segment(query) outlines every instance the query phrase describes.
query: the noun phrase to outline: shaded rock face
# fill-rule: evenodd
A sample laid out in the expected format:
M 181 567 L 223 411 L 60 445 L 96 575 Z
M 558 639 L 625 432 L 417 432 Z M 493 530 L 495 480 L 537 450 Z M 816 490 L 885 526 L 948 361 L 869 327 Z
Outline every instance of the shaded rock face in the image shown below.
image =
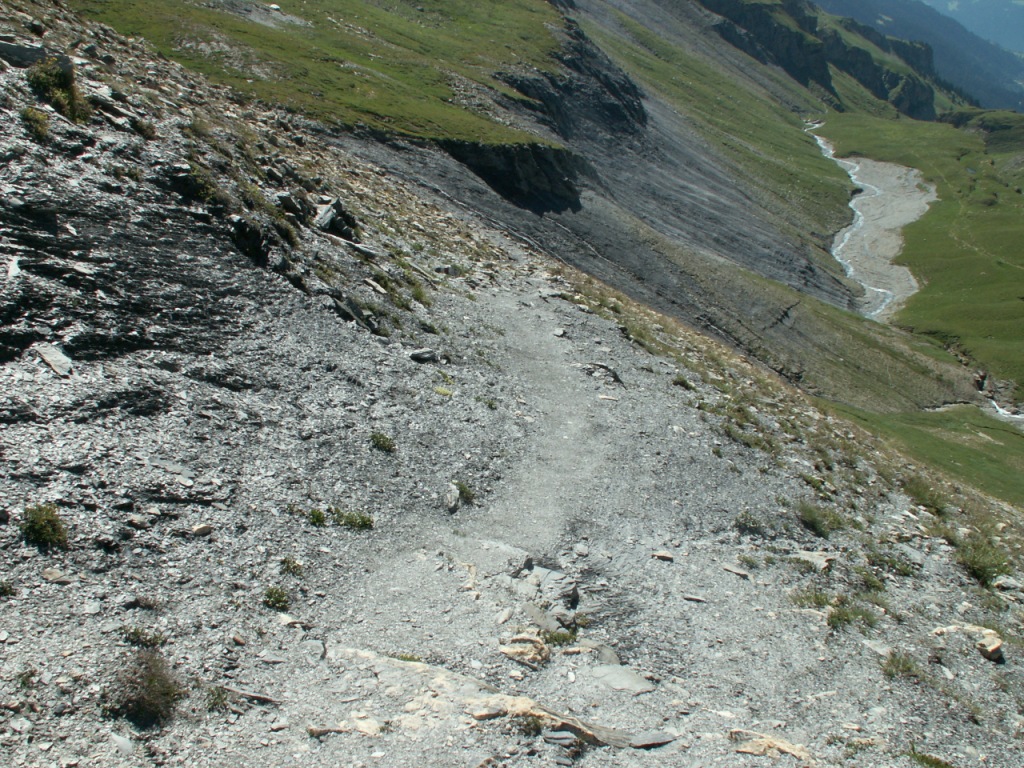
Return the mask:
M 576 23 L 566 18 L 564 45 L 556 57 L 562 66 L 558 72 L 506 72 L 500 76 L 526 98 L 508 106 L 526 111 L 531 118 L 562 139 L 571 140 L 582 132 L 595 131 L 612 136 L 636 134 L 646 125 L 647 119 L 639 90 L 629 77 L 592 43 Z M 470 169 L 500 195 L 516 205 L 536 213 L 577 211 L 581 209 L 579 183 L 582 176 L 595 176 L 589 162 L 569 149 L 540 145 L 489 145 L 461 141 L 440 143 L 443 149 Z
M 536 213 L 572 211 L 581 210 L 577 180 L 581 174 L 592 173 L 587 162 L 581 157 L 565 149 L 535 144 L 509 145 L 485 145 L 473 142 L 441 142 L 442 148 L 455 159 L 464 164 L 501 196 L 518 206 Z
M 866 50 L 848 45 L 838 33 L 831 31 L 822 36 L 826 53 L 830 61 L 838 68 L 848 73 L 869 90 L 875 97 L 890 103 L 903 114 L 919 120 L 933 120 L 936 116 L 934 105 L 935 90 L 920 77 L 912 73 L 898 73 L 877 63 Z M 892 46 L 885 44 L 885 49 L 896 53 L 900 50 L 908 51 L 922 63 L 930 64 L 930 53 L 912 45 Z M 885 38 L 878 42 L 885 43 Z
M 808 3 L 801 0 L 786 0 L 780 5 L 796 24 L 796 28 L 780 22 L 776 16 L 778 4 L 747 3 L 742 0 L 698 0 L 709 10 L 723 17 L 723 21 L 716 26 L 717 31 L 726 40 L 763 63 L 775 63 L 798 82 L 805 86 L 815 83 L 832 92 L 832 87 L 827 58 L 820 40 L 816 39 L 817 19 Z
M 606 131 L 613 134 L 635 134 L 647 125 L 647 116 L 640 91 L 634 82 L 588 39 L 576 22 L 566 19 L 566 39 L 557 59 L 563 66 L 562 72 L 556 74 L 550 72 L 529 76 L 513 73 L 505 74 L 504 79 L 526 97 L 537 102 L 536 109 L 540 120 L 564 139 L 572 139 L 581 130 L 592 124 L 600 125 Z
M 723 18 L 715 28 L 726 41 L 763 63 L 775 64 L 804 86 L 814 84 L 835 95 L 829 68 L 830 64 L 851 75 L 878 98 L 889 102 L 900 112 L 916 119 L 930 120 L 935 118 L 934 89 L 923 79 L 934 75 L 931 50 L 925 45 L 891 39 L 866 26 L 850 21 L 843 22 L 847 28 L 865 37 L 883 50 L 901 57 L 918 72 L 906 74 L 891 70 L 875 60 L 868 51 L 848 44 L 838 32 L 820 29 L 814 7 L 803 0 L 786 0 L 780 4 L 754 3 L 737 0 L 698 0 L 702 5 Z

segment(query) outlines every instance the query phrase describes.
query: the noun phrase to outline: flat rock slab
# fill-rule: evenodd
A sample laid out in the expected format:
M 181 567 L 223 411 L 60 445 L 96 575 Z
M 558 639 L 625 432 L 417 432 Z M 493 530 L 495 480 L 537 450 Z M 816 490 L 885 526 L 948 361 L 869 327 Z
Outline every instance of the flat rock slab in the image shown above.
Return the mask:
M 658 747 L 663 746 L 675 741 L 676 737 L 665 731 L 655 730 L 657 731 L 648 731 L 635 735 L 629 746 L 636 749 L 652 749 Z
M 593 676 L 602 684 L 614 690 L 627 691 L 636 695 L 643 693 L 654 691 L 655 685 L 627 667 L 611 664 L 594 667 L 591 672 Z
M 60 376 L 66 376 L 70 375 L 73 369 L 73 361 L 58 348 L 48 343 L 42 343 L 36 346 L 36 351 L 40 358 L 56 373 Z

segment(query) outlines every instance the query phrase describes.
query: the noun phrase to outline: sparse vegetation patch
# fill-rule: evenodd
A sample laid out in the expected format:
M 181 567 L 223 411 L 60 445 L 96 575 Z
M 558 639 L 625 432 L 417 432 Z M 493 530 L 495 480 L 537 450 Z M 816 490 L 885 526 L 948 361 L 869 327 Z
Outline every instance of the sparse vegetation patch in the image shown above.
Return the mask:
M 138 728 L 145 729 L 161 726 L 172 718 L 178 701 L 184 696 L 185 691 L 174 676 L 160 652 L 150 649 L 138 651 L 104 695 L 104 710 L 108 716 L 125 718 Z
M 26 542 L 37 547 L 41 550 L 49 550 L 54 548 L 63 549 L 68 549 L 68 534 L 65 525 L 58 514 L 56 505 L 52 503 L 43 503 L 27 507 L 25 511 L 25 518 L 21 526 L 21 532 Z

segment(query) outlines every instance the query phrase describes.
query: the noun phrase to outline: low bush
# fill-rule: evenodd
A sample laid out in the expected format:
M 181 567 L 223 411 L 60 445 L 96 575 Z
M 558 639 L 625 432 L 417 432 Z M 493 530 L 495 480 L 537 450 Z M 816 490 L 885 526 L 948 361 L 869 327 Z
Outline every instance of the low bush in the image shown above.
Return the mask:
M 168 667 L 167 663 L 160 653 L 150 648 L 138 652 L 119 676 L 111 688 L 104 695 L 104 711 L 109 717 L 124 717 L 141 730 L 163 725 L 173 717 L 178 700 L 184 696 L 185 692 Z
M 844 528 L 846 523 L 839 514 L 824 507 L 808 502 L 799 502 L 797 510 L 799 520 L 804 527 L 821 538 L 828 538 L 831 534 Z
M 74 70 L 70 65 L 64 66 L 55 58 L 49 57 L 28 68 L 27 79 L 29 85 L 38 98 L 52 105 L 57 112 L 76 123 L 85 123 L 91 116 L 92 110 L 87 102 L 82 96 L 76 84 Z
M 20 116 L 25 127 L 31 137 L 37 142 L 42 143 L 48 140 L 49 136 L 49 116 L 44 112 L 33 107 L 26 107 L 20 111 Z
M 264 605 L 274 610 L 281 611 L 287 611 L 290 606 L 290 599 L 286 590 L 278 586 L 272 586 L 265 589 L 263 601 Z
M 25 519 L 21 525 L 21 532 L 26 542 L 37 547 L 41 550 L 49 550 L 55 548 L 68 549 L 68 536 L 66 527 L 58 514 L 56 505 L 52 503 L 43 503 L 25 508 Z
M 991 542 L 987 537 L 981 534 L 972 534 L 961 540 L 958 545 L 956 557 L 960 565 L 976 580 L 983 586 L 990 586 L 998 576 L 1010 573 L 1006 552 Z
M 387 435 L 379 432 L 375 432 L 371 434 L 371 446 L 376 450 L 386 453 L 396 453 L 397 447 L 393 439 Z

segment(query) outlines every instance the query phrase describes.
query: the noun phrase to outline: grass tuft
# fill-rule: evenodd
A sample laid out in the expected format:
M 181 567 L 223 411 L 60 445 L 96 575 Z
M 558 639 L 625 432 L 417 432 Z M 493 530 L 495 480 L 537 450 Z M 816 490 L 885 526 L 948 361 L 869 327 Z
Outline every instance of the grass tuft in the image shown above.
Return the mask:
M 271 586 L 266 589 L 264 593 L 263 602 L 265 606 L 277 611 L 287 611 L 290 606 L 290 599 L 286 590 L 279 586 Z
M 56 505 L 52 503 L 43 503 L 25 508 L 25 519 L 21 526 L 21 532 L 26 542 L 44 551 L 55 548 L 68 549 L 68 536 L 66 527 L 58 514 Z
M 798 503 L 797 511 L 800 522 L 805 528 L 821 538 L 827 538 L 833 533 L 846 527 L 845 522 L 838 513 L 813 503 L 803 501 Z
M 108 716 L 125 718 L 138 728 L 145 729 L 161 726 L 172 718 L 178 701 L 186 693 L 175 678 L 160 653 L 149 648 L 139 651 L 115 682 L 112 688 L 105 693 L 104 711 Z
M 394 453 L 398 450 L 394 440 L 386 434 L 374 431 L 371 435 L 371 444 L 372 448 L 384 453 Z

